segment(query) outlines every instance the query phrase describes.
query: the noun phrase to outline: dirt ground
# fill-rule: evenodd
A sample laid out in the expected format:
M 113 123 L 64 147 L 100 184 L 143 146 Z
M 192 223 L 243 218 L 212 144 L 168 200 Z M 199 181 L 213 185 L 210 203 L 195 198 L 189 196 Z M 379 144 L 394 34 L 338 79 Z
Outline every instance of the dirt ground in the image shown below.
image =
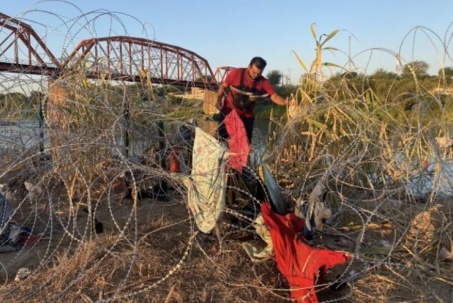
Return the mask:
M 288 302 L 290 297 L 287 281 L 279 272 L 273 259 L 253 264 L 240 243 L 247 242 L 263 247 L 264 243 L 252 230 L 243 230 L 231 227 L 219 235 L 199 233 L 186 206 L 185 197 L 174 190 L 167 201 L 152 199 L 143 199 L 134 204 L 132 200 L 122 200 L 120 193 L 112 194 L 110 201 L 100 204 L 96 211 L 96 218 L 104 224 L 104 231 L 98 234 L 94 232 L 86 213 L 80 210 L 71 218 L 67 209 L 50 212 L 50 208 L 57 205 L 42 205 L 38 211 L 22 206 L 16 216 L 19 222 L 35 222 L 34 231 L 46 234 L 38 244 L 22 247 L 19 251 L 0 254 L 2 268 L 0 302 L 220 302 Z M 408 257 L 397 244 L 391 223 L 378 220 L 367 224 L 366 229 L 354 213 L 345 213 L 336 218 L 334 226 L 316 234 L 314 246 L 347 251 L 358 256 L 345 265 L 337 266 L 324 277 L 325 283 L 319 286 L 318 298 L 322 302 L 453 302 L 453 282 L 442 278 L 441 270 L 453 271 L 452 262 L 445 261 L 439 264 L 442 269 L 425 270 L 421 265 Z M 31 274 L 25 280 L 13 281 L 19 268 L 31 269 Z M 330 289 L 337 276 L 348 283 L 338 291 Z M 388 247 L 379 246 L 384 240 L 394 244 Z

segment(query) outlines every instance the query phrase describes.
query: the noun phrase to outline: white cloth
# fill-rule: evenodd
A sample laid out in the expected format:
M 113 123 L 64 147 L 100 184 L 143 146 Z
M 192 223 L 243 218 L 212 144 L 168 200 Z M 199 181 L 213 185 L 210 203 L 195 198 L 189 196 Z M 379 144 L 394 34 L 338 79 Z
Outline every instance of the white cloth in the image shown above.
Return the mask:
M 273 248 L 272 240 L 270 234 L 270 232 L 265 224 L 261 214 L 260 213 L 254 221 L 254 226 L 257 234 L 263 239 L 266 244 L 267 245 L 261 248 L 256 247 L 251 244 L 246 242 L 242 243 L 242 246 L 250 258 L 252 262 L 258 262 L 266 260 L 272 257 L 274 253 Z
M 193 150 L 192 167 L 191 176 L 184 178 L 184 183 L 188 190 L 188 205 L 194 217 L 196 224 L 201 232 L 208 233 L 214 228 L 221 213 L 225 205 L 226 183 L 225 161 L 226 153 L 226 147 L 209 134 L 197 127 L 195 130 L 195 136 Z

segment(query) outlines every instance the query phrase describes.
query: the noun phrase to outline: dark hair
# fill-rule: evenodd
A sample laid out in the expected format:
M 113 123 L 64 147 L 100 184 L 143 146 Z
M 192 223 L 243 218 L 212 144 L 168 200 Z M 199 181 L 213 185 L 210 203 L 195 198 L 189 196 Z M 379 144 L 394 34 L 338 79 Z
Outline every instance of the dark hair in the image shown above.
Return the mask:
M 267 63 L 263 58 L 259 57 L 255 57 L 251 59 L 249 66 L 253 66 L 254 65 L 258 68 L 262 70 L 266 67 Z

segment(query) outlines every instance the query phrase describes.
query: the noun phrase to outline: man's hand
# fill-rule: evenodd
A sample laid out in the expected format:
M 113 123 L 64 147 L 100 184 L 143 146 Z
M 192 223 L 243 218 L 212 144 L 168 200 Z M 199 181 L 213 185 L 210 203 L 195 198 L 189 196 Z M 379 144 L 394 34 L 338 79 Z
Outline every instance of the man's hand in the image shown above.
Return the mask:
M 222 83 L 219 87 L 219 88 L 217 92 L 217 100 L 215 106 L 217 109 L 221 111 L 223 107 L 224 103 L 225 93 L 225 89 L 229 87 L 226 83 Z
M 293 106 L 297 105 L 297 101 L 293 98 L 290 98 L 292 99 L 287 98 L 287 105 L 289 106 Z
M 223 106 L 223 98 L 217 98 L 216 105 L 215 105 L 218 110 L 222 110 Z

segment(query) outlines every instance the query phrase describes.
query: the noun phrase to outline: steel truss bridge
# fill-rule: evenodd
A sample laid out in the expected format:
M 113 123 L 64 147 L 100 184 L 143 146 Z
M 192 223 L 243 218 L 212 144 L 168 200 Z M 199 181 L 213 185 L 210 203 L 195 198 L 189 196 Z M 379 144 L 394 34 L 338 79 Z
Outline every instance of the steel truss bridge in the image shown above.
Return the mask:
M 99 37 L 82 40 L 66 58 L 58 59 L 53 55 L 49 48 L 29 25 L 19 20 L 0 13 L 0 72 L 5 72 L 49 76 L 54 78 L 63 77 L 66 73 L 81 68 L 88 79 L 118 80 L 132 82 L 151 81 L 151 83 L 203 88 L 211 90 L 216 90 L 231 67 L 219 67 L 213 72 L 207 60 L 194 52 L 177 46 L 136 37 L 120 36 Z

